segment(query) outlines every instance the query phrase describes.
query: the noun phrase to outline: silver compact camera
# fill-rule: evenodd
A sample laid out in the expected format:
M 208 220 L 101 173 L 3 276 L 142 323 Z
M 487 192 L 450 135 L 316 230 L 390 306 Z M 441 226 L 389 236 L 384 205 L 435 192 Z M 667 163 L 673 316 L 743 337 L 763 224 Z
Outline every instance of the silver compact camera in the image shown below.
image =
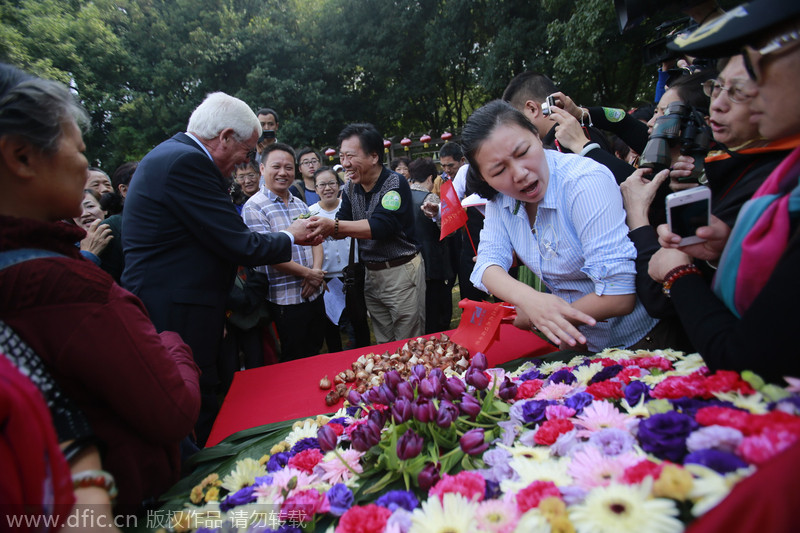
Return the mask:
M 556 106 L 555 99 L 553 96 L 548 96 L 545 102 L 541 104 L 542 113 L 544 116 L 548 116 L 552 113 L 551 109 Z

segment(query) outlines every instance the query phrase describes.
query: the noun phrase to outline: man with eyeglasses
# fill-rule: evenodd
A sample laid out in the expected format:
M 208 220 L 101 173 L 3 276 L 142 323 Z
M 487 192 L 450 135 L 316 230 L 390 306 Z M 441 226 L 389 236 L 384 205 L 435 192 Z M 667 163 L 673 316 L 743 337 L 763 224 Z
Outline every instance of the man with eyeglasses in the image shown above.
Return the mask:
M 310 206 L 320 201 L 320 196 L 315 189 L 314 178 L 314 174 L 321 165 L 321 159 L 318 153 L 312 147 L 304 147 L 298 153 L 296 162 L 301 179 L 296 180 L 290 189 L 291 194 L 302 200 L 306 205 Z
M 122 244 L 125 257 L 122 285 L 143 300 L 157 331 L 177 331 L 192 350 L 195 361 L 202 371 L 200 379 L 202 406 L 196 429 L 196 443 L 202 447 L 210 431 L 217 412 L 218 360 L 223 332 L 226 300 L 239 265 L 254 266 L 290 261 L 293 244 L 313 244 L 308 239 L 304 221 L 298 220 L 284 231 L 266 234 L 252 233 L 238 214 L 228 194 L 228 181 L 236 165 L 249 161 L 262 129 L 255 114 L 245 102 L 221 92 L 211 94 L 195 109 L 189 120 L 186 133 L 179 133 L 157 146 L 139 162 L 127 193 L 123 218 Z

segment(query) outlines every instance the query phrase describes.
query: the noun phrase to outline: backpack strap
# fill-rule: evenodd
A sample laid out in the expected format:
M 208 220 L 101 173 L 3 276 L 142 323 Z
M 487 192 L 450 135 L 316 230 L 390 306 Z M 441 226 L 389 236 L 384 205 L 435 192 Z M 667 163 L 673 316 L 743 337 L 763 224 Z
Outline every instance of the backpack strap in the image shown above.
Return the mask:
M 20 263 L 35 259 L 53 257 L 66 257 L 62 254 L 48 250 L 28 248 L 24 248 L 20 249 L 10 250 L 0 252 L 0 270 L 13 266 Z

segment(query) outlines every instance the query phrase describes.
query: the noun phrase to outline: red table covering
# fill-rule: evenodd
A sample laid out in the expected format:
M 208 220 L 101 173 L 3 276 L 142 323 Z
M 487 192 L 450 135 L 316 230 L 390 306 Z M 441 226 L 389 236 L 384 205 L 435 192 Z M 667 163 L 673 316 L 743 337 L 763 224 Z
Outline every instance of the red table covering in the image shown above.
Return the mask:
M 327 407 L 324 399 L 327 392 L 319 388 L 319 380 L 326 374 L 332 380 L 337 373 L 346 369 L 362 354 L 373 353 L 393 352 L 405 343 L 407 339 L 383 344 L 335 353 L 325 354 L 284 363 L 237 372 L 212 429 L 206 446 L 213 446 L 232 434 L 239 431 L 262 425 L 330 412 L 338 407 Z M 502 324 L 499 338 L 485 353 L 490 367 L 518 358 L 539 356 L 553 352 L 555 348 L 531 332 L 522 331 L 509 324 Z

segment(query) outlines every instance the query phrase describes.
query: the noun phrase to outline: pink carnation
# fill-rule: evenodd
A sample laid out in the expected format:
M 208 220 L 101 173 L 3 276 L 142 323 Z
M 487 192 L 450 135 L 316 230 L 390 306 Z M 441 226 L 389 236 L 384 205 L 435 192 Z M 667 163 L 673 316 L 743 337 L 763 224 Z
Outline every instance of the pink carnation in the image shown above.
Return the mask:
M 308 522 L 314 519 L 314 515 L 328 512 L 330 508 L 327 496 L 313 489 L 309 489 L 296 492 L 285 500 L 281 506 L 280 517 L 281 521 Z
M 667 358 L 656 356 L 651 356 L 649 357 L 638 358 L 631 361 L 631 364 L 634 364 L 642 368 L 647 369 L 657 368 L 665 371 L 673 369 L 672 364 Z M 622 364 L 627 366 L 625 362 Z
M 365 506 L 354 506 L 349 509 L 342 515 L 336 528 L 336 533 L 383 533 L 387 522 L 392 513 L 389 509 L 373 504 L 369 504 Z
M 793 444 L 798 440 L 798 435 L 790 431 L 767 428 L 759 435 L 755 435 L 744 438 L 737 448 L 737 453 L 747 461 L 760 466 L 773 457 Z
M 540 481 L 538 480 L 533 482 L 525 488 L 519 491 L 516 495 L 516 500 L 518 511 L 522 514 L 533 508 L 537 508 L 542 500 L 549 497 L 561 497 L 560 491 L 552 481 Z
M 534 436 L 534 442 L 538 444 L 548 446 L 554 444 L 555 442 L 561 434 L 569 432 L 574 428 L 574 424 L 570 420 L 562 418 L 555 418 L 557 419 L 548 420 L 543 423 L 536 432 Z
M 471 471 L 463 471 L 453 476 L 446 474 L 443 477 L 438 483 L 430 489 L 429 495 L 436 495 L 443 503 L 443 495 L 447 493 L 457 493 L 463 495 L 467 500 L 479 502 L 483 500 L 485 492 L 485 479 L 479 473 Z
M 324 457 L 320 450 L 315 448 L 311 448 L 300 452 L 295 455 L 288 461 L 288 465 L 306 473 L 311 474 L 314 468 Z
M 800 417 L 779 410 L 775 410 L 761 415 L 751 415 L 749 421 L 751 425 L 751 433 L 755 434 L 759 433 L 763 430 L 768 428 L 785 430 L 800 435 Z
M 545 412 L 546 418 L 549 420 L 560 418 L 570 418 L 576 414 L 576 410 L 570 407 L 563 405 L 556 404 L 547 406 Z

